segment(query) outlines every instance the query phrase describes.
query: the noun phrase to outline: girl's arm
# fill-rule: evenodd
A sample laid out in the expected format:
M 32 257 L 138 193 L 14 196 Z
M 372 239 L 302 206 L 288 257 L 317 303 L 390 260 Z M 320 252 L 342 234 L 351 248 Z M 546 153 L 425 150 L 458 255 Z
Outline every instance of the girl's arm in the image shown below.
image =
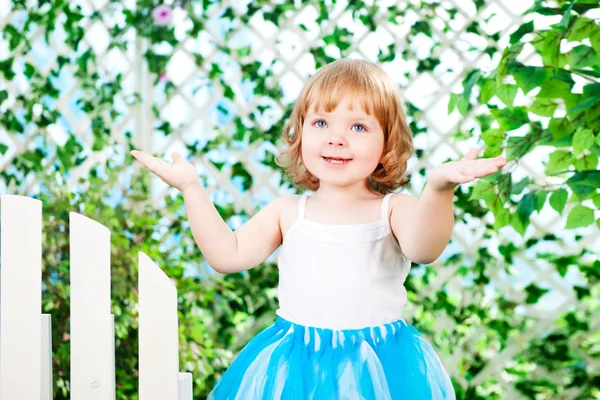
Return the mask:
M 242 226 L 234 232 L 225 223 L 211 201 L 202 185 L 194 166 L 188 162 L 177 152 L 172 153 L 173 164 L 167 162 L 140 151 L 132 150 L 131 154 L 146 168 L 166 183 L 176 188 L 183 194 L 188 218 L 194 239 L 206 260 L 212 268 L 221 273 L 229 273 L 238 272 L 249 269 L 261 263 L 275 251 L 282 241 L 279 220 L 284 197 L 278 198 L 265 207 Z
M 279 219 L 283 197 L 278 198 L 270 203 L 239 228 L 233 232 L 223 220 L 211 201 L 201 183 L 197 182 L 182 191 L 186 207 L 187 214 L 193 236 L 195 241 L 209 265 L 218 272 L 225 274 L 243 271 L 251 268 L 263 262 L 275 251 L 282 241 L 279 225 Z
M 426 185 L 424 191 L 419 199 L 411 195 L 394 195 L 391 200 L 393 205 L 391 219 L 391 227 L 400 244 L 403 253 L 410 260 L 419 264 L 429 264 L 435 261 L 442 253 L 450 240 L 454 223 L 454 209 L 453 205 L 454 189 L 439 191 L 431 188 L 430 185 Z
M 451 238 L 454 222 L 454 191 L 457 186 L 491 174 L 497 173 L 506 163 L 506 159 L 502 156 L 486 159 L 476 159 L 480 149 L 472 149 L 461 160 L 449 162 L 428 171 L 427 178 L 427 183 L 419 200 L 410 195 L 402 197 L 402 205 L 393 208 L 391 225 L 404 253 L 411 261 L 422 264 L 428 264 L 434 261 L 441 255 Z

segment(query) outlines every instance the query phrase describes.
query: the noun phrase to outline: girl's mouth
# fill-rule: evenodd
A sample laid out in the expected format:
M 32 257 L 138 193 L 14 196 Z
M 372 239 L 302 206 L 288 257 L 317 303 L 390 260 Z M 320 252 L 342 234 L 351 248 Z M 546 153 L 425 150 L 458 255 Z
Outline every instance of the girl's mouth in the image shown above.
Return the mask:
M 322 157 L 328 164 L 335 165 L 344 165 L 351 161 L 351 159 L 347 159 L 330 157 Z

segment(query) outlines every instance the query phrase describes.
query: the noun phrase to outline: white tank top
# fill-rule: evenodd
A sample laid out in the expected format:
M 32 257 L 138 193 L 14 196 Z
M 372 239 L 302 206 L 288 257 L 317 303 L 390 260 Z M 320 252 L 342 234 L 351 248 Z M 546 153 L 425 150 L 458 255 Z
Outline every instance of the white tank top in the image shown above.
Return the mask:
M 279 278 L 278 293 L 280 308 L 275 312 L 282 318 L 301 325 L 333 329 L 356 329 L 393 322 L 402 318 L 407 299 L 404 283 L 409 272 L 411 263 L 403 254 L 391 231 L 388 215 L 388 207 L 391 194 L 384 196 L 381 206 L 381 218 L 373 222 L 361 224 L 329 225 L 306 220 L 304 216 L 308 195 L 303 195 L 299 202 L 298 217 L 286 233 L 278 257 Z

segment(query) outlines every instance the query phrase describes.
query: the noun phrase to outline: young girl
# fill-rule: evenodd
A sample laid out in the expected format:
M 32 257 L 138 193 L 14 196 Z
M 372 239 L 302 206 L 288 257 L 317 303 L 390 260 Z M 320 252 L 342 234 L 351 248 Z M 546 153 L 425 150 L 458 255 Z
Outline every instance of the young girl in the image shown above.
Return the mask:
M 283 133 L 287 148 L 278 161 L 292 176 L 296 185 L 314 192 L 310 195 L 287 195 L 276 199 L 233 233 L 224 222 L 209 199 L 193 166 L 175 152 L 171 164 L 137 151 L 131 152 L 146 168 L 183 193 L 193 235 L 206 260 L 217 272 L 230 273 L 246 270 L 260 264 L 281 245 L 278 261 L 280 275 L 278 291 L 280 304 L 275 322 L 251 340 L 220 379 L 210 395 L 210 399 L 404 399 L 408 400 L 455 399 L 455 394 L 449 377 L 432 347 L 413 326 L 403 320 L 403 312 L 407 299 L 404 283 L 412 263 L 430 263 L 437 259 L 450 239 L 453 223 L 453 193 L 456 186 L 496 172 L 506 163 L 504 157 L 476 160 L 479 150 L 473 149 L 460 161 L 447 163 L 429 171 L 427 184 L 420 198 L 394 192 L 410 183 L 405 176 L 408 160 L 414 153 L 411 133 L 407 124 L 398 90 L 381 68 L 367 61 L 343 59 L 321 68 L 303 88 Z

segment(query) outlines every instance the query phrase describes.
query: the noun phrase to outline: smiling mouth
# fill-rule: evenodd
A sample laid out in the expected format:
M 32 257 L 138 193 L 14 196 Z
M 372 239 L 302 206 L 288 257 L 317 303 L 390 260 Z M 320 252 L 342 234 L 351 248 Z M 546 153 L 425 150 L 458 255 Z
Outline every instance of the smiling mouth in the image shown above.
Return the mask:
M 335 164 L 343 164 L 347 163 L 353 159 L 347 159 L 335 157 L 322 157 L 324 160 L 330 163 Z

